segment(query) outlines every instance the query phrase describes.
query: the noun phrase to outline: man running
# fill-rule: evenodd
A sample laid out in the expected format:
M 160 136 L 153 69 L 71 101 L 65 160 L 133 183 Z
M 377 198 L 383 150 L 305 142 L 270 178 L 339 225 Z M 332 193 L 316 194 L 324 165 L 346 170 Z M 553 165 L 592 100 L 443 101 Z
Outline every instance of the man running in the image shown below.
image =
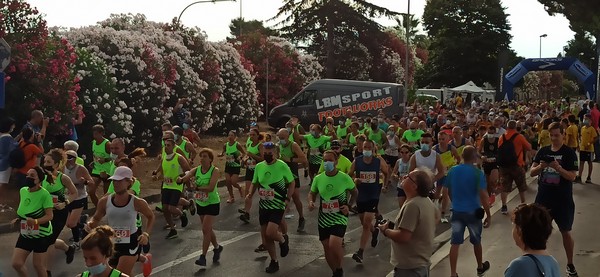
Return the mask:
M 286 163 L 276 158 L 278 155 L 278 148 L 272 142 L 267 142 L 263 144 L 263 151 L 262 155 L 265 161 L 256 164 L 255 173 L 252 182 L 252 188 L 250 193 L 248 194 L 246 203 L 251 202 L 253 196 L 257 189 L 260 198 L 259 205 L 259 220 L 261 227 L 261 235 L 263 238 L 263 243 L 269 254 L 271 261 L 269 265 L 265 270 L 268 273 L 276 273 L 279 269 L 279 265 L 275 248 L 275 241 L 279 242 L 281 257 L 286 257 L 289 252 L 289 237 L 278 230 L 286 230 L 285 222 L 283 219 L 286 207 L 289 203 L 292 197 L 294 189 L 294 177 L 289 167 Z
M 94 182 L 88 185 L 88 193 L 92 202 L 97 206 L 98 200 L 96 193 L 97 187 L 103 182 L 103 193 L 106 193 L 108 186 L 108 182 L 107 180 L 110 167 L 110 141 L 104 137 L 105 131 L 104 127 L 101 125 L 96 125 L 92 127 L 93 135 L 92 149 L 94 160 L 92 164 L 92 170 L 91 174 Z
M 357 209 L 362 226 L 362 233 L 360 241 L 360 249 L 351 257 L 358 263 L 362 263 L 364 250 L 369 239 L 371 236 L 371 247 L 377 247 L 379 230 L 375 227 L 374 222 L 375 216 L 378 212 L 378 205 L 381 191 L 380 178 L 380 174 L 384 173 L 384 180 L 388 175 L 388 169 L 385 161 L 380 157 L 375 157 L 373 151 L 375 147 L 374 141 L 366 140 L 363 145 L 363 149 L 362 156 L 357 157 L 352 164 L 351 171 L 358 189 Z
M 190 143 L 187 139 L 183 134 L 184 131 L 182 127 L 176 126 L 172 130 L 174 134 L 175 143 L 183 152 L 184 153 L 184 157 L 189 160 L 190 165 L 194 163 L 193 162 L 197 154 L 193 143 Z
M 294 176 L 295 187 L 292 198 L 299 216 L 299 222 L 297 232 L 304 232 L 305 225 L 305 221 L 302 202 L 299 195 L 300 182 L 298 168 L 298 164 L 307 164 L 307 157 L 302 151 L 300 146 L 295 142 L 289 140 L 289 132 L 284 128 L 278 131 L 277 136 L 279 140 L 279 147 L 280 159 L 284 161 L 288 165 Z
M 358 195 L 358 191 L 351 177 L 337 169 L 337 161 L 340 155 L 332 151 L 326 151 L 323 156 L 324 162 L 325 172 L 315 176 L 308 198 L 310 212 L 315 208 L 316 195 L 319 194 L 320 201 L 318 223 L 319 239 L 323 246 L 326 260 L 333 273 L 333 277 L 343 277 L 343 272 L 342 263 L 344 252 L 342 246 L 343 238 L 345 234 L 348 222 L 349 207 L 352 207 Z M 348 191 L 352 198 L 348 199 Z
M 449 143 L 449 135 L 443 131 L 438 134 L 438 144 L 433 147 L 433 148 L 439 155 L 446 172 L 447 172 L 454 166 L 460 163 L 461 159 L 456 147 Z M 438 180 L 436 186 L 435 199 L 439 199 L 442 205 L 441 214 L 441 221 L 444 223 L 449 223 L 448 218 L 444 215 L 447 209 L 450 201 L 448 195 L 442 195 L 442 187 L 446 179 L 445 176 Z

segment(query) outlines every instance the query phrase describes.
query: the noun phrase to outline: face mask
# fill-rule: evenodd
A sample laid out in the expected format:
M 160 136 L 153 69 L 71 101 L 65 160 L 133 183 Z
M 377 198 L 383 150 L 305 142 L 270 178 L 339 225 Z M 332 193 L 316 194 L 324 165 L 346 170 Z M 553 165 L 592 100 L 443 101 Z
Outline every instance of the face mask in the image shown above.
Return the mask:
M 292 128 L 287 128 L 285 129 L 289 132 L 287 133 L 291 133 L 292 132 Z
M 110 156 L 111 160 L 113 160 L 113 161 L 117 159 L 118 157 L 118 155 L 116 154 L 111 153 Z
M 394 136 L 395 132 L 394 134 L 394 131 L 389 131 L 388 134 L 388 136 L 391 136 L 389 137 Z
M 30 188 L 34 187 L 36 184 L 35 185 L 35 180 L 32 178 L 27 177 L 26 180 L 25 185 Z
M 174 159 L 173 158 L 175 154 L 176 153 L 170 153 L 172 154 L 167 154 L 166 157 L 168 160 Z
M 589 126 L 590 124 L 589 120 L 583 120 L 583 125 Z
M 44 166 L 44 169 L 48 171 L 52 171 L 50 172 L 54 171 L 54 167 L 52 166 Z
M 174 136 L 174 140 L 177 140 L 175 141 L 179 140 L 180 136 L 176 134 Z
M 330 161 L 325 161 L 324 164 L 324 168 L 327 172 L 331 172 L 335 169 L 334 162 Z
M 264 160 L 268 163 L 271 163 L 272 162 L 274 158 L 273 159 L 273 154 L 264 154 L 263 156 Z
M 362 152 L 363 156 L 368 157 L 372 157 L 372 151 L 368 150 L 365 150 Z
M 312 136 L 317 137 L 319 137 L 320 134 L 314 131 L 311 131 Z
M 182 126 L 183 129 L 185 130 L 189 129 L 189 124 L 185 123 L 183 123 Z
M 345 125 L 345 121 L 343 120 L 339 120 L 339 125 Z
M 423 144 L 422 142 L 421 147 L 421 151 L 426 152 L 430 151 L 430 147 L 429 144 Z
M 88 267 L 88 271 L 89 271 L 91 275 L 98 275 L 105 271 L 106 269 L 106 265 L 102 263 L 99 264 L 91 267 Z
M 285 146 L 286 145 L 288 141 L 286 140 L 280 139 L 279 141 L 280 145 Z

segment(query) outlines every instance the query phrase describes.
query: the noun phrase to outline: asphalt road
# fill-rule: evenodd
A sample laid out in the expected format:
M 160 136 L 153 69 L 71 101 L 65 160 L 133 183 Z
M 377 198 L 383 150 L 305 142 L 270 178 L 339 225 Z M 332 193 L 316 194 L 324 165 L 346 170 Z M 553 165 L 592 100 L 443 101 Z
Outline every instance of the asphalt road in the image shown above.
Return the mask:
M 179 237 L 172 240 L 164 240 L 167 231 L 161 230 L 165 222 L 163 216 L 157 212 L 157 219 L 151 240 L 154 270 L 153 276 L 267 276 L 263 269 L 268 265 L 269 259 L 267 253 L 255 253 L 253 249 L 261 243 L 258 223 L 257 196 L 251 214 L 251 224 L 244 224 L 239 220 L 237 209 L 242 206 L 241 200 L 234 204 L 225 204 L 226 188 L 218 188 L 222 197 L 221 212 L 214 225 L 219 243 L 225 247 L 219 264 L 212 264 L 212 252 L 207 255 L 208 265 L 206 269 L 201 269 L 193 263 L 199 256 L 202 236 L 198 216 L 190 217 L 190 224 L 185 228 L 178 227 Z M 317 221 L 317 211 L 305 212 L 306 222 L 305 233 L 296 233 L 298 217 L 293 207 L 290 212 L 296 216 L 288 220 L 290 241 L 290 252 L 288 256 L 280 259 L 280 271 L 271 276 L 332 276 L 325 261 L 321 244 L 318 240 Z M 577 213 L 575 221 L 576 261 L 581 276 L 598 276 L 600 245 L 599 241 L 588 243 L 598 231 L 600 219 L 595 215 L 598 206 L 595 200 L 600 198 L 600 187 L 593 185 L 578 185 L 575 190 Z M 357 250 L 361 229 L 358 216 L 351 216 L 345 238 L 346 244 L 343 265 L 346 276 L 387 276 L 393 268 L 389 263 L 390 249 L 390 242 L 381 235 L 377 248 L 368 247 L 364 253 L 364 262 L 359 266 L 350 256 Z M 486 276 L 502 276 L 502 272 L 511 259 L 520 254 L 512 239 L 509 218 L 497 212 L 501 205 L 495 204 L 493 210 L 492 227 L 484 232 L 484 256 L 492 262 L 492 271 Z M 439 244 L 432 258 L 432 276 L 449 276 L 448 252 L 449 224 L 439 224 L 436 233 L 436 240 Z M 64 253 L 52 250 L 50 257 L 52 276 L 75 276 L 85 270 L 82 254 L 78 251 L 73 263 L 66 266 Z M 17 233 L 0 235 L 0 247 L 6 251 L 0 251 L 0 271 L 6 276 L 15 276 L 10 264 Z M 395 218 L 398 212 L 398 208 L 395 192 L 389 192 L 382 195 L 379 207 L 385 218 Z M 462 247 L 459 263 L 460 276 L 475 276 L 474 263 L 471 247 Z M 559 238 L 554 234 L 551 240 L 552 252 L 564 268 L 564 253 Z M 308 180 L 304 179 L 301 189 L 301 198 L 305 201 L 308 190 Z M 528 201 L 532 201 L 535 191 L 535 184 L 528 194 Z M 70 238 L 70 231 L 64 231 L 62 237 L 66 239 Z M 141 273 L 141 267 L 135 266 L 135 274 Z M 518 204 L 511 200 L 509 207 L 513 208 Z M 600 174 L 596 174 L 592 180 L 600 180 Z M 29 272 L 33 272 L 30 261 L 28 261 Z M 510 197 L 516 196 L 514 191 Z

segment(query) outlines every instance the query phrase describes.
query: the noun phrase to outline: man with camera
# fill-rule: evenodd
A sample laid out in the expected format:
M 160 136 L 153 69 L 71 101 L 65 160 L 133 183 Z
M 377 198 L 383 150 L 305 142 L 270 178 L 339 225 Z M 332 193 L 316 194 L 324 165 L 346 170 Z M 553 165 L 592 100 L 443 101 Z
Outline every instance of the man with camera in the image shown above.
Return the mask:
M 382 234 L 392 240 L 392 249 L 390 262 L 394 267 L 394 277 L 407 276 L 412 276 L 425 277 L 429 276 L 429 272 L 430 260 L 433 250 L 436 225 L 440 220 L 441 216 L 439 210 L 428 197 L 429 193 L 433 186 L 432 172 L 426 168 L 418 168 L 403 177 L 402 183 L 407 199 L 394 222 L 384 221 L 378 226 Z
M 450 221 L 452 230 L 450 256 L 451 276 L 458 276 L 456 270 L 460 245 L 464 243 L 464 235 L 465 229 L 469 230 L 471 244 L 473 244 L 474 251 L 478 266 L 476 270 L 479 277 L 484 276 L 486 272 L 490 269 L 490 263 L 487 261 L 483 262 L 482 255 L 481 235 L 483 227 L 488 228 L 491 222 L 491 218 L 485 174 L 474 165 L 477 161 L 478 157 L 477 150 L 472 146 L 466 146 L 463 152 L 462 156 L 464 163 L 453 167 L 448 173 L 446 181 L 443 186 L 443 195 L 448 194 L 453 204 L 453 213 Z M 482 220 L 484 217 L 484 212 L 486 216 L 482 226 Z
M 576 154 L 574 150 L 563 143 L 564 131 L 559 122 L 555 122 L 550 124 L 548 128 L 552 144 L 540 149 L 533 160 L 533 164 L 530 173 L 531 177 L 538 176 L 538 192 L 536 196 L 535 203 L 540 204 L 548 209 L 552 218 L 556 223 L 562 236 L 564 246 L 567 258 L 567 276 L 572 277 L 578 276 L 577 272 L 573 264 L 574 241 L 571 235 L 572 226 L 574 221 L 575 205 L 573 199 L 573 182 L 577 175 L 578 163 Z

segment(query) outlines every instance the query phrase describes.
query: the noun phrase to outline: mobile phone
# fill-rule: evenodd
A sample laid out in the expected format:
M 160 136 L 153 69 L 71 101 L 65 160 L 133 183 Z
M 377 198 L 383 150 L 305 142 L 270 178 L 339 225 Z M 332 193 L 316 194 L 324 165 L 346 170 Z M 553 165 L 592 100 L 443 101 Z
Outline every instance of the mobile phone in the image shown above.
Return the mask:
M 543 159 L 543 161 L 547 163 L 551 163 L 551 162 L 555 161 L 555 158 L 552 156 L 545 156 Z

